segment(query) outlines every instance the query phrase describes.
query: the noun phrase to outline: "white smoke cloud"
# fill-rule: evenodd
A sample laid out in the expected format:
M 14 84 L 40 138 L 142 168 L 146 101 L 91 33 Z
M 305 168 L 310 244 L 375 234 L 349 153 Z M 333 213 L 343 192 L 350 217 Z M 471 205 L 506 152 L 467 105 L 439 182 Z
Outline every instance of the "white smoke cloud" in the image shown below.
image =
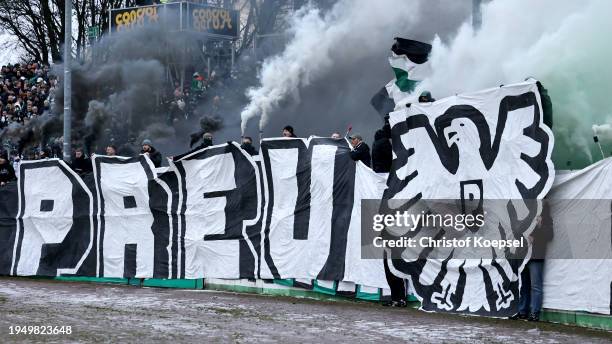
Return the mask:
M 603 140 L 607 140 L 612 141 L 612 116 L 610 116 L 607 121 L 607 123 L 599 124 L 594 124 L 592 127 L 593 133 L 601 139 Z
M 418 86 L 415 95 L 426 89 L 431 91 L 436 99 L 458 93 L 474 91 L 493 86 L 521 81 L 530 76 L 540 80 L 548 90 L 553 102 L 554 118 L 554 131 L 558 134 L 566 132 L 570 135 L 557 135 L 557 143 L 561 143 L 568 147 L 580 149 L 584 157 L 591 160 L 592 136 L 592 125 L 602 122 L 601 114 L 609 113 L 612 106 L 612 69 L 610 65 L 612 45 L 608 43 L 612 34 L 609 15 L 612 11 L 612 1 L 604 0 L 576 1 L 543 0 L 539 1 L 521 0 L 494 0 L 483 6 L 483 23 L 480 31 L 474 33 L 470 24 L 466 23 L 460 28 L 456 37 L 447 46 L 438 39 L 434 40 L 431 58 L 433 74 Z
M 584 154 L 589 163 L 593 163 L 593 156 L 590 147 L 592 143 L 591 136 L 586 136 L 576 131 L 569 133 L 569 136 L 563 136 L 568 138 L 573 144 L 575 146 L 574 149 L 578 149 L 583 154 Z
M 246 91 L 250 102 L 241 113 L 242 127 L 243 133 L 248 120 L 260 115 L 260 128 L 264 127 L 269 119 L 269 114 L 275 110 L 282 101 L 289 97 L 299 98 L 299 89 L 310 84 L 313 80 L 329 72 L 335 65 L 343 63 L 332 58 L 332 51 L 346 49 L 353 53 L 346 58 L 356 60 L 360 53 L 365 55 L 374 48 L 379 48 L 381 40 L 385 41 L 389 49 L 393 36 L 408 23 L 416 21 L 419 3 L 400 0 L 340 0 L 327 14 L 322 14 L 318 9 L 308 6 L 300 10 L 292 19 L 290 24 L 292 39 L 282 53 L 265 61 L 259 76 L 260 86 Z M 368 103 L 369 99 L 363 103 Z

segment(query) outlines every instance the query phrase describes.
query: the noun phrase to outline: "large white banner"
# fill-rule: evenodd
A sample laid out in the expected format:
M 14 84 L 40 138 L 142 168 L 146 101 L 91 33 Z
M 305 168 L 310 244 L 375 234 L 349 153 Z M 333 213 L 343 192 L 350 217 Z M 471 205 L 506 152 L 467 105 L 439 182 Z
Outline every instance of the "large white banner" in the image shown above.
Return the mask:
M 549 158 L 553 143 L 551 131 L 542 124 L 539 94 L 533 81 L 440 100 L 430 104 L 416 104 L 392 115 L 394 162 L 390 176 L 378 174 L 351 159 L 347 140 L 315 137 L 307 139 L 267 139 L 262 142 L 260 155 L 252 158 L 236 144 L 223 144 L 197 151 L 174 162 L 163 172 L 156 171 L 147 156 L 132 158 L 96 156 L 92 159 L 94 173 L 80 177 L 60 160 L 23 162 L 20 167 L 20 181 L 0 189 L 0 275 L 80 276 L 155 278 L 227 278 L 294 279 L 309 286 L 315 279 L 339 292 L 354 292 L 357 284 L 364 290 L 388 289 L 382 259 L 365 259 L 362 254 L 361 201 L 368 199 L 467 199 L 486 203 L 489 199 L 508 200 L 497 218 L 500 232 L 518 237 L 531 231 L 538 210 L 528 206 L 524 200 L 543 198 L 551 187 L 555 171 Z M 425 310 L 500 316 L 510 313 L 518 300 L 519 266 L 509 264 L 504 254 L 490 260 L 448 259 L 391 260 L 394 273 L 409 279 Z M 598 260 L 595 264 L 547 262 L 545 276 L 545 307 L 610 313 L 610 260 Z M 610 197 L 610 190 L 595 185 L 609 185 L 610 166 L 607 162 L 557 183 L 551 197 Z M 597 223 L 598 229 L 581 235 L 609 242 L 609 216 Z M 586 283 L 579 269 L 591 271 L 594 283 Z M 553 209 L 554 216 L 563 216 L 563 210 Z M 560 244 L 555 237 L 551 251 Z
M 553 139 L 552 131 L 543 124 L 541 101 L 535 79 L 518 84 L 498 87 L 470 94 L 453 96 L 429 103 L 415 103 L 391 114 L 392 137 L 394 158 L 385 193 L 385 207 L 392 210 L 420 206 L 419 200 L 460 200 L 455 213 L 462 213 L 471 203 L 488 213 L 486 226 L 473 233 L 466 231 L 461 235 L 485 236 L 494 239 L 505 238 L 519 239 L 533 230 L 540 209 L 537 203 L 526 201 L 542 199 L 553 184 L 554 168 L 551 158 Z M 482 259 L 483 255 L 470 259 L 454 259 L 465 258 L 459 248 L 447 247 L 422 251 L 418 259 L 402 259 L 405 255 L 396 249 L 390 253 L 393 258 L 390 265 L 395 274 L 409 278 L 425 310 L 459 312 L 486 315 L 512 315 L 517 310 L 520 264 L 508 258 L 521 259 L 526 255 L 516 257 L 512 251 L 496 250 L 490 259 Z M 437 238 L 452 234 L 441 228 Z M 393 200 L 407 200 L 403 204 Z
M 17 187 L 11 186 L 2 193 L 2 248 L 2 273 L 17 275 L 68 275 L 110 277 L 162 278 L 266 278 L 342 281 L 379 288 L 387 288 L 381 261 L 360 259 L 360 199 L 365 198 L 381 198 L 386 178 L 351 160 L 346 139 L 314 138 L 308 139 L 270 139 L 262 142 L 262 154 L 254 159 L 236 144 L 225 144 L 202 149 L 171 163 L 164 173 L 157 173 L 147 155 L 134 158 L 93 156 L 93 174 L 83 179 L 72 171 L 64 162 L 57 160 L 25 162 L 21 167 L 21 178 Z
M 544 297 L 543 304 L 545 308 L 612 314 L 612 181 L 612 158 L 608 158 L 579 171 L 563 173 L 558 175 L 548 196 L 551 206 L 551 213 L 554 223 L 554 238 L 548 246 L 546 254 L 547 258 L 544 263 Z

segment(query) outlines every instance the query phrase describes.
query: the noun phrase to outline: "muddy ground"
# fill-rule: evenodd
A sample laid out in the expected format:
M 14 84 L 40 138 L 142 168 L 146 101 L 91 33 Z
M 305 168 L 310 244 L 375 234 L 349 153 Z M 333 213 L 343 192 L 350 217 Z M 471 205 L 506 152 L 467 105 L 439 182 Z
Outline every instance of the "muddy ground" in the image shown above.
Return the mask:
M 314 300 L 193 290 L 142 288 L 130 286 L 7 278 L 0 278 L 0 342 L 123 342 L 175 342 L 209 343 L 220 342 L 284 342 L 351 343 L 372 342 L 457 343 L 611 343 L 612 333 L 560 325 L 425 313 L 414 309 L 388 309 L 374 303 L 349 301 L 324 302 Z M 9 327 L 16 325 L 71 326 L 72 335 L 9 335 Z

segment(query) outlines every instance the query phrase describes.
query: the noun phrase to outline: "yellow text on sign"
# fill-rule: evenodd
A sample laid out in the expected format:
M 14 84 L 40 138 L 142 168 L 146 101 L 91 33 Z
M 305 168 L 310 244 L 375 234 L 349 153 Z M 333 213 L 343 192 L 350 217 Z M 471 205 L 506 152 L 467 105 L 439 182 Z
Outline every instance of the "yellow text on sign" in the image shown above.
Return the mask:
M 145 18 L 149 22 L 157 22 L 158 20 L 157 7 L 146 7 L 144 8 L 140 8 L 116 14 L 115 18 L 116 30 L 118 31 L 136 26 L 143 26 L 145 22 Z
M 221 9 L 201 8 L 203 9 L 194 9 L 192 13 L 193 13 L 193 26 L 195 30 L 200 31 L 218 30 L 231 29 L 233 28 L 230 13 L 231 12 L 227 10 Z

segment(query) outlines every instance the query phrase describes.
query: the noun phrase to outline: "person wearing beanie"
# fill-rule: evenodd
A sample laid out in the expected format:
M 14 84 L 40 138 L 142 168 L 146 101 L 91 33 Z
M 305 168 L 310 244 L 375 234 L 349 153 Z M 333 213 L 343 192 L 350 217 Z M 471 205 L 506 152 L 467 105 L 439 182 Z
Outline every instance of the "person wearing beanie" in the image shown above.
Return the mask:
M 435 99 L 434 99 L 429 91 L 426 90 L 422 92 L 419 97 L 418 100 L 419 103 L 426 103 L 435 102 Z
M 0 186 L 4 186 L 9 182 L 17 180 L 16 179 L 15 171 L 8 158 L 8 155 L 6 151 L 3 151 L 0 155 Z
M 290 138 L 294 138 L 297 137 L 294 133 L 294 129 L 292 126 L 288 125 L 283 128 L 282 135 L 284 137 Z
M 145 154 L 149 156 L 150 159 L 153 163 L 155 167 L 160 167 L 162 162 L 162 157 L 160 152 L 155 149 L 152 145 L 152 141 L 148 139 L 144 139 L 142 143 L 142 147 L 141 154 Z

